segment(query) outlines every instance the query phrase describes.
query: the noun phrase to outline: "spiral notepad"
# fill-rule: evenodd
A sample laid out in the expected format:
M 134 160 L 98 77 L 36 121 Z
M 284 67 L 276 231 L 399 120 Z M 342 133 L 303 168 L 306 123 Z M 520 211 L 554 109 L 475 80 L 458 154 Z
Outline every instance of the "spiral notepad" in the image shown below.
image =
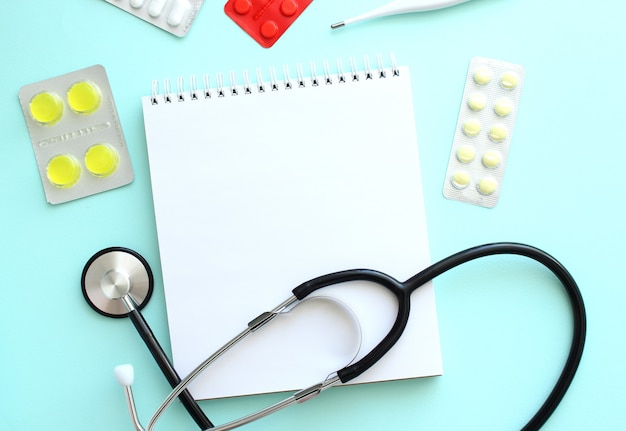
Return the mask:
M 361 63 L 315 65 L 230 74 L 154 81 L 152 95 L 142 98 L 152 186 L 173 359 L 180 376 L 185 375 L 264 311 L 269 311 L 291 295 L 291 290 L 300 283 L 329 272 L 359 267 L 381 270 L 403 281 L 427 266 L 430 262 L 409 69 L 379 60 L 372 68 L 367 58 Z M 320 329 L 336 317 L 321 311 L 313 317 L 286 316 L 287 322 L 274 321 L 210 367 L 190 388 L 195 397 L 203 399 L 299 389 L 318 382 L 352 360 L 355 333 L 343 340 L 350 328 Z M 384 359 L 358 379 L 357 383 L 439 375 L 442 369 L 433 289 L 429 284 L 414 293 L 411 319 L 401 340 Z M 319 291 L 342 301 L 358 318 L 362 335 L 359 357 L 376 345 L 392 325 L 396 314 L 396 301 L 390 294 L 363 281 Z

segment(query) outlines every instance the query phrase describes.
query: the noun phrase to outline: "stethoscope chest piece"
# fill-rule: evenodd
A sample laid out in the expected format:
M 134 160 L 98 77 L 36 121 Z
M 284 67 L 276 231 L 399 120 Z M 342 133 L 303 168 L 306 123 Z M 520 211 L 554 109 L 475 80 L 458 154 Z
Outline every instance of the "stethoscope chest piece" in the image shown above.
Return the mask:
M 121 298 L 130 298 L 138 309 L 142 309 L 151 297 L 153 289 L 153 274 L 147 262 L 142 256 L 130 249 L 119 247 L 111 247 L 98 252 L 87 261 L 82 273 L 81 282 L 83 295 L 90 306 L 99 313 L 109 317 L 124 317 L 128 314 L 128 310 Z

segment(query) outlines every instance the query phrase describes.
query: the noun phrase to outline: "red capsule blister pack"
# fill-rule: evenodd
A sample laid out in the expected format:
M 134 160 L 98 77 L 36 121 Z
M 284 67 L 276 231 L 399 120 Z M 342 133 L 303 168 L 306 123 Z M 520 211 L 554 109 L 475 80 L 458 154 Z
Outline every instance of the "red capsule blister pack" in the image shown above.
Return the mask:
M 300 15 L 313 0 L 229 0 L 226 4 L 224 8 L 226 14 L 263 47 L 267 48 L 271 47 Z

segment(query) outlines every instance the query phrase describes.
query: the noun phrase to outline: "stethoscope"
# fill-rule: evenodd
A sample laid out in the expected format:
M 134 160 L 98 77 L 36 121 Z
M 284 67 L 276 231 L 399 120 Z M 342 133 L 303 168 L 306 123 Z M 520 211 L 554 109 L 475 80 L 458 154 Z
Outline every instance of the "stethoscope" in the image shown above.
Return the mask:
M 448 257 L 432 265 L 402 283 L 385 273 L 369 269 L 355 269 L 337 272 L 317 277 L 294 288 L 291 296 L 272 310 L 261 314 L 250 322 L 244 330 L 200 364 L 184 378 L 180 378 L 140 312 L 151 296 L 154 282 L 152 272 L 146 260 L 134 251 L 119 247 L 105 249 L 95 254 L 87 263 L 83 271 L 81 283 L 84 296 L 92 308 L 101 314 L 111 317 L 130 317 L 133 323 L 173 389 L 169 395 L 154 413 L 145 430 L 152 431 L 158 420 L 168 407 L 178 398 L 202 430 L 211 429 L 217 431 L 229 430 L 259 419 L 293 404 L 301 403 L 315 397 L 329 388 L 349 382 L 373 366 L 391 349 L 401 336 L 407 324 L 410 312 L 410 297 L 415 290 L 445 272 L 462 264 L 482 257 L 506 254 L 524 256 L 534 260 L 548 268 L 560 281 L 567 293 L 572 307 L 574 327 L 570 350 L 561 374 L 545 402 L 521 431 L 538 430 L 549 418 L 563 398 L 573 379 L 582 356 L 586 334 L 586 313 L 581 293 L 574 279 L 563 265 L 550 255 L 539 249 L 528 245 L 502 242 L 482 245 L 464 250 Z M 204 414 L 187 389 L 188 385 L 212 363 L 241 341 L 283 313 L 298 305 L 313 293 L 325 287 L 351 281 L 365 281 L 377 284 L 391 292 L 397 299 L 398 309 L 394 324 L 385 337 L 370 351 L 357 361 L 329 374 L 325 380 L 295 393 L 286 399 L 260 411 L 220 426 L 214 426 Z M 125 365 L 116 368 L 115 374 L 125 391 L 129 409 L 135 428 L 139 431 L 145 431 L 138 419 L 131 389 L 132 379 L 132 367 Z

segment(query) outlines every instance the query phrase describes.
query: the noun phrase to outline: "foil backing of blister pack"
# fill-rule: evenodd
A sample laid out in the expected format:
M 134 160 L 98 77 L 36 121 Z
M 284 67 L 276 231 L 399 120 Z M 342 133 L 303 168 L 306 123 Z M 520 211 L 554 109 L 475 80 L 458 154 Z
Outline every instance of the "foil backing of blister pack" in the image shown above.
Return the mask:
M 19 91 L 19 97 L 47 201 L 52 204 L 59 204 L 126 185 L 134 180 L 134 173 L 108 78 L 104 67 L 97 65 L 24 86 Z
M 199 12 L 204 0 L 105 0 L 109 3 L 151 24 L 179 37 L 184 37 L 189 31 Z

